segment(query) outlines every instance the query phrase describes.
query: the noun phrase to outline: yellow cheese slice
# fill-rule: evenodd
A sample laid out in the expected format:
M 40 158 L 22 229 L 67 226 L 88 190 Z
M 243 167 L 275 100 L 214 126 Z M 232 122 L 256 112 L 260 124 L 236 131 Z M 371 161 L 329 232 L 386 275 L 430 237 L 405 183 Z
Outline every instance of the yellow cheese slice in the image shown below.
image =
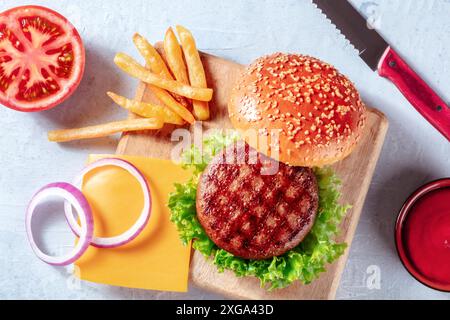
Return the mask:
M 186 292 L 188 287 L 188 277 L 191 246 L 184 246 L 179 239 L 176 228 L 170 221 L 170 212 L 167 206 L 168 196 L 174 189 L 173 183 L 187 181 L 191 173 L 170 161 L 166 160 L 127 156 L 109 155 L 91 155 L 87 161 L 92 162 L 101 158 L 112 157 L 124 159 L 134 164 L 146 177 L 151 190 L 152 200 L 152 210 L 149 222 L 141 234 L 130 243 L 122 247 L 110 249 L 100 249 L 91 246 L 76 264 L 76 273 L 81 279 L 98 283 L 134 288 L 168 291 Z M 117 235 L 125 231 L 134 224 L 142 209 L 143 203 L 142 191 L 137 181 L 125 170 L 111 166 L 94 170 L 85 177 L 82 190 L 93 210 L 95 235 L 105 237 Z

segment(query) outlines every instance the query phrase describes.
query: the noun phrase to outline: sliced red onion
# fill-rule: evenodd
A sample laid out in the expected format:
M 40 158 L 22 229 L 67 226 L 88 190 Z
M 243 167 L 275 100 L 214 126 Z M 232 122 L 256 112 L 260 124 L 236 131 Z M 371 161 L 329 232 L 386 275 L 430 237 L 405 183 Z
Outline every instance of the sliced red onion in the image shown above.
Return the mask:
M 139 217 L 133 226 L 122 234 L 111 237 L 93 237 L 91 241 L 91 245 L 101 248 L 112 248 L 124 245 L 130 242 L 138 236 L 142 232 L 149 220 L 151 213 L 151 205 L 152 205 L 150 189 L 144 175 L 133 165 L 127 161 L 115 158 L 106 158 L 97 161 L 85 167 L 81 173 L 74 179 L 74 185 L 81 188 L 84 176 L 89 172 L 97 168 L 107 166 L 114 166 L 119 167 L 129 172 L 132 176 L 136 178 L 142 188 L 144 199 L 144 206 Z M 79 234 L 81 229 L 72 212 L 71 202 L 66 202 L 64 207 L 65 209 L 66 218 L 70 227 L 77 236 Z
M 31 246 L 35 254 L 42 260 L 50 265 L 63 266 L 73 263 L 82 256 L 89 246 L 93 236 L 93 228 L 94 230 L 92 212 L 89 203 L 79 189 L 68 183 L 52 183 L 39 190 L 33 197 L 27 208 L 26 217 L 26 231 Z M 57 257 L 48 255 L 41 251 L 35 242 L 32 230 L 32 220 L 36 207 L 47 198 L 53 196 L 62 197 L 68 203 L 76 209 L 80 220 L 79 233 L 78 231 L 79 240 L 72 251 L 62 256 Z

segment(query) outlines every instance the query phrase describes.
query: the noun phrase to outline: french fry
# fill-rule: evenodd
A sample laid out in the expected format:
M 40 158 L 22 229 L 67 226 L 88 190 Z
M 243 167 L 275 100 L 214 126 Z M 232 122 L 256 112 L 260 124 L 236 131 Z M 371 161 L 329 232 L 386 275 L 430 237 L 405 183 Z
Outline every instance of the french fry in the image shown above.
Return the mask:
M 205 101 L 211 101 L 213 92 L 212 89 L 206 88 L 197 88 L 183 84 L 177 81 L 165 79 L 151 72 L 127 55 L 119 52 L 115 57 L 114 61 L 118 67 L 131 76 L 137 78 L 146 83 L 155 86 L 194 100 Z
M 166 79 L 172 80 L 174 79 L 167 66 L 163 58 L 153 46 L 143 37 L 137 33 L 133 37 L 133 41 L 136 47 L 140 53 L 144 58 L 146 62 L 147 67 L 153 72 L 162 77 Z M 187 108 L 191 105 L 187 98 L 183 97 L 179 95 L 173 94 L 175 100 Z M 189 82 L 185 83 L 189 85 Z
M 149 85 L 150 88 L 159 100 L 165 104 L 166 106 L 179 115 L 186 121 L 191 124 L 195 123 L 195 119 L 191 112 L 185 107 L 180 103 L 171 95 L 166 91 L 162 89 L 155 86 Z
M 136 47 L 140 53 L 144 58 L 148 67 L 156 74 L 161 76 L 167 79 L 174 80 L 169 70 L 162 57 L 152 45 L 143 37 L 137 33 L 133 37 L 133 41 Z
M 117 133 L 124 132 L 146 130 L 153 130 L 162 128 L 164 124 L 162 120 L 157 118 L 148 118 L 144 119 L 138 119 L 119 121 L 93 126 L 75 129 L 60 130 L 48 131 L 48 137 L 49 141 L 56 142 L 66 142 L 76 140 L 96 138 L 103 137 Z
M 196 46 L 195 40 L 191 32 L 182 26 L 178 25 L 176 27 L 178 35 L 179 35 L 188 71 L 191 86 L 199 88 L 207 88 L 206 76 L 200 56 Z M 199 101 L 195 101 L 200 99 L 194 99 L 193 104 L 193 109 L 195 117 L 199 120 L 203 121 L 208 120 L 210 116 L 210 112 L 208 104 L 205 100 Z
M 180 125 L 184 124 L 183 119 L 177 114 L 170 109 L 159 105 L 151 104 L 128 99 L 122 96 L 116 94 L 112 92 L 107 92 L 107 94 L 115 103 L 124 108 L 140 116 L 147 118 L 153 118 L 153 117 L 161 119 L 165 123 Z
M 183 53 L 180 44 L 179 44 L 174 32 L 170 27 L 165 34 L 164 43 L 164 49 L 166 56 L 167 63 L 175 78 L 178 81 L 185 84 L 189 84 L 189 79 L 185 63 L 183 57 Z

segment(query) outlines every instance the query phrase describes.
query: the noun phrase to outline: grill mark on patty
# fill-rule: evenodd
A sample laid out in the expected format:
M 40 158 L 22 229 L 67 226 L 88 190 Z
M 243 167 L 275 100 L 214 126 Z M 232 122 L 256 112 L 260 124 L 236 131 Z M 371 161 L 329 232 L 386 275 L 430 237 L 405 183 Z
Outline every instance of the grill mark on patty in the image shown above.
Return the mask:
M 256 151 L 247 145 L 237 144 L 236 148 L 228 148 L 211 161 L 210 165 L 206 168 L 200 179 L 197 194 L 197 213 L 199 220 L 209 237 L 220 247 L 237 256 L 250 259 L 263 259 L 282 254 L 296 246 L 306 235 L 310 230 L 314 222 L 318 206 L 318 191 L 316 178 L 310 168 L 292 167 L 279 162 L 279 171 L 274 175 L 261 175 L 262 164 L 272 160 L 258 153 L 258 161 L 254 164 L 248 164 L 248 153 Z M 241 160 L 244 152 L 246 164 L 237 164 L 236 159 Z M 235 162 L 230 164 L 223 163 L 224 158 Z
M 273 238 L 273 233 L 275 232 L 275 228 L 273 227 L 277 225 L 277 218 L 280 218 L 277 213 L 274 213 L 274 212 L 270 210 L 266 210 L 266 212 L 258 226 L 257 230 L 255 234 L 252 239 L 259 233 L 262 233 L 266 227 L 271 227 L 271 226 L 268 225 L 268 221 L 269 222 L 276 224 L 272 227 L 272 233 L 271 231 L 266 238 L 266 242 L 261 242 L 261 241 L 256 245 L 260 252 L 262 247 L 267 245 L 266 244 Z M 278 189 L 275 199 L 280 199 L 279 198 L 280 191 Z M 273 189 L 273 183 L 271 183 L 271 188 L 269 189 Z M 262 191 L 267 191 L 267 187 Z M 277 201 L 277 208 L 278 206 L 278 200 Z

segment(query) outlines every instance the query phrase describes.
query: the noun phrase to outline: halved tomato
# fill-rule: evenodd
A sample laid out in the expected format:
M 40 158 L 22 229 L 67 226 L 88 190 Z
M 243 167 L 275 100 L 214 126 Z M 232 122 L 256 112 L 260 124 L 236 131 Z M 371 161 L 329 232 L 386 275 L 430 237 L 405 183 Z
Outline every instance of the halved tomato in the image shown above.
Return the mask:
M 8 10 L 0 14 L 0 103 L 12 109 L 28 112 L 40 111 L 52 108 L 61 103 L 73 93 L 80 83 L 85 68 L 85 53 L 83 43 L 76 29 L 65 17 L 50 9 L 38 6 L 23 6 Z

